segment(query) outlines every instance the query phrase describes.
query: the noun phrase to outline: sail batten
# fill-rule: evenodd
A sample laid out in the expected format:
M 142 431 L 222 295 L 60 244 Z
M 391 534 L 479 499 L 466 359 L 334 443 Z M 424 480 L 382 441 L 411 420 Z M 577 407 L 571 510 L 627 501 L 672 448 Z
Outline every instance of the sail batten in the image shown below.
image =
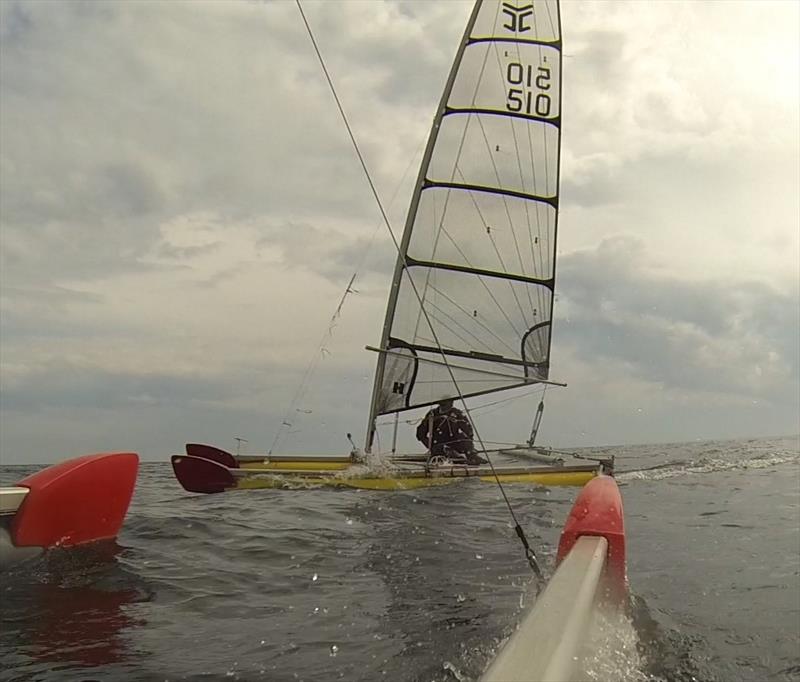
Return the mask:
M 557 197 L 542 196 L 498 187 L 486 186 L 463 183 L 439 181 L 425 179 L 423 189 L 433 188 L 438 187 L 447 189 L 480 192 L 509 196 L 536 202 L 545 203 L 557 208 L 558 204 Z
M 497 273 L 499 272 L 478 268 L 461 266 L 450 263 L 418 260 L 407 256 L 406 263 L 407 267 L 425 267 L 437 269 L 446 269 L 468 273 L 481 276 L 505 279 L 542 285 L 550 289 L 554 289 L 554 280 L 531 277 L 515 274 L 511 272 Z
M 528 120 L 536 121 L 559 128 L 561 124 L 560 116 L 555 118 L 549 118 L 533 114 L 529 114 L 514 112 L 500 114 L 494 110 L 478 108 L 458 107 L 448 107 L 444 112 L 444 116 L 471 114 L 500 115 L 509 118 L 518 118 Z
M 433 404 L 444 398 L 484 394 L 539 382 L 548 382 L 558 214 L 561 123 L 561 35 L 557 0 L 478 0 L 471 14 L 436 113 L 410 205 L 394 275 L 379 352 L 370 417 L 369 448 L 377 415 Z
M 528 366 L 534 369 L 535 365 L 515 358 L 511 358 L 496 354 L 485 353 L 480 351 L 461 351 L 444 348 L 440 349 L 434 346 L 416 345 L 411 346 L 416 350 L 429 352 L 433 354 L 440 353 L 449 356 L 483 360 L 488 362 L 508 364 L 520 366 Z
M 496 37 L 478 37 L 469 39 L 468 45 L 472 45 L 482 43 L 516 43 L 561 49 L 561 40 L 554 40 L 550 41 L 509 37 Z

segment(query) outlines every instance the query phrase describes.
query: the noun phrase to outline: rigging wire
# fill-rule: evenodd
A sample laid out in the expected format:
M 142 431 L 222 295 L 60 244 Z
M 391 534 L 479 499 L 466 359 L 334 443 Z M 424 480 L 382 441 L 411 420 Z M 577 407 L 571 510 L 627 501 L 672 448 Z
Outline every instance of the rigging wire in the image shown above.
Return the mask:
M 526 558 L 537 579 L 537 590 L 541 588 L 543 575 L 535 554 L 532 549 L 518 520 L 508 497 L 476 426 L 470 415 L 468 406 L 449 363 L 434 327 L 430 320 L 416 285 L 408 270 L 406 261 L 379 196 L 333 83 L 325 62 L 302 7 L 301 0 L 295 0 L 297 6 L 332 93 L 357 156 L 379 210 L 401 262 L 415 296 L 420 303 L 420 308 L 430 329 L 459 399 L 464 408 L 483 453 L 486 457 L 499 489 L 515 525 L 514 529 L 524 548 Z M 473 18 L 478 15 L 473 11 Z
M 268 455 L 271 455 L 283 436 L 291 433 L 292 419 L 295 412 L 299 411 L 298 406 L 305 393 L 309 382 L 319 362 L 328 352 L 326 345 L 331 338 L 338 319 L 348 295 L 355 292 L 353 285 L 357 275 L 357 270 L 352 276 L 336 308 L 320 341 L 318 348 L 306 369 L 299 385 L 281 422 L 280 426 L 268 451 Z
M 332 339 L 333 331 L 340 316 L 347 296 L 351 293 L 358 293 L 358 290 L 353 288 L 356 278 L 363 267 L 371 250 L 377 234 L 383 223 L 379 221 L 376 225 L 352 275 L 334 312 L 330 319 L 311 360 L 305 371 L 297 390 L 292 399 L 269 449 L 267 454 L 272 454 L 282 438 L 291 433 L 292 418 L 297 412 L 309 413 L 309 411 L 300 409 L 299 404 L 304 398 L 312 377 L 320 360 L 330 353 L 325 345 Z M 389 201 L 389 206 L 392 206 L 405 180 L 424 144 L 424 138 L 412 156 L 406 168 Z

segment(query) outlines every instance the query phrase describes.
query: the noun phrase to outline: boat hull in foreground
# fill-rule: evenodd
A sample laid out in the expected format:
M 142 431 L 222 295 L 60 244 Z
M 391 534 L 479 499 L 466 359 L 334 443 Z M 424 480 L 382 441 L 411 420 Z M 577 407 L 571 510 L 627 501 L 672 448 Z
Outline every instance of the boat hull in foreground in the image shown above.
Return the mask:
M 115 538 L 121 527 L 133 494 L 138 470 L 138 455 L 134 453 L 102 453 L 72 459 L 56 464 L 25 478 L 12 487 L 0 488 L 0 568 L 4 568 L 34 556 L 51 547 L 68 547 Z

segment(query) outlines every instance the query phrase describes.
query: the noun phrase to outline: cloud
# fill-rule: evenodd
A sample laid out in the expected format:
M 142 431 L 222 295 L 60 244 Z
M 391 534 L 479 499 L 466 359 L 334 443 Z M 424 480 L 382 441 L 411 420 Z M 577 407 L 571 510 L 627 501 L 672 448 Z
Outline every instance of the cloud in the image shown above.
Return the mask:
M 363 428 L 375 359 L 362 348 L 378 341 L 395 253 L 292 2 L 34 3 L 0 2 L 0 362 L 3 397 L 0 447 L 22 461 L 56 448 L 114 446 L 115 435 L 157 458 L 189 434 L 213 441 L 218 433 L 250 436 L 253 443 L 270 440 L 322 338 L 329 351 L 309 394 L 314 415 L 286 447 L 322 450 L 340 430 Z M 732 434 L 731 414 L 750 429 L 791 429 L 797 422 L 798 135 L 797 3 L 579 3 L 562 3 L 565 37 L 561 207 L 553 368 L 577 389 L 556 393 L 548 417 L 561 444 L 644 440 Z M 394 229 L 400 235 L 424 141 L 472 2 L 326 2 L 303 3 Z M 530 415 L 514 407 L 488 422 L 502 440 Z M 325 330 L 352 274 L 360 273 L 330 339 Z M 74 424 L 91 424 L 96 441 Z M 631 411 L 634 402 L 652 417 Z
M 135 374 L 118 374 L 85 370 L 67 365 L 60 367 L 45 367 L 25 377 L 25 381 L 18 384 L 12 380 L 3 393 L 3 408 L 12 412 L 36 412 L 49 408 L 69 406 L 73 409 L 98 408 L 112 411 L 138 405 L 144 405 L 163 408 L 172 405 L 211 401 L 222 402 L 230 393 L 222 390 L 220 384 L 199 377 Z
M 800 345 L 800 298 L 795 291 L 779 292 L 759 282 L 678 279 L 648 269 L 648 256 L 640 240 L 619 238 L 605 241 L 595 250 L 575 253 L 561 259 L 559 279 L 561 295 L 557 308 L 566 319 L 557 328 L 557 334 L 599 365 L 625 363 L 626 374 L 659 384 L 668 390 L 709 391 L 764 397 L 774 394 L 790 399 L 800 380 L 798 349 Z

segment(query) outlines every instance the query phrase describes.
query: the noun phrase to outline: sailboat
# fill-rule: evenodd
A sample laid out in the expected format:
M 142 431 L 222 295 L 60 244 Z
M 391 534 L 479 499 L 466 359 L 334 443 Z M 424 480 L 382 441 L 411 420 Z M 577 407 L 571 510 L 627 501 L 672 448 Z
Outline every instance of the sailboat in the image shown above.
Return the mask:
M 366 348 L 378 354 L 363 456 L 355 449 L 343 457 L 237 455 L 203 444 L 188 444 L 185 455 L 172 455 L 173 471 L 184 488 L 194 492 L 218 492 L 233 489 L 317 485 L 385 489 L 402 489 L 444 484 L 471 477 L 484 481 L 519 482 L 552 485 L 581 485 L 613 464 L 608 460 L 566 461 L 564 456 L 534 447 L 534 433 L 527 443 L 500 451 L 481 448 L 490 463 L 476 466 L 420 454 L 383 457 L 379 473 L 369 466 L 370 455 L 376 452 L 378 418 L 435 405 L 448 398 L 460 401 L 528 386 L 565 385 L 550 379 L 550 366 L 559 207 L 562 47 L 558 0 L 476 0 L 436 110 L 401 236 L 379 346 Z M 491 458 L 499 453 L 512 463 L 495 466 Z

